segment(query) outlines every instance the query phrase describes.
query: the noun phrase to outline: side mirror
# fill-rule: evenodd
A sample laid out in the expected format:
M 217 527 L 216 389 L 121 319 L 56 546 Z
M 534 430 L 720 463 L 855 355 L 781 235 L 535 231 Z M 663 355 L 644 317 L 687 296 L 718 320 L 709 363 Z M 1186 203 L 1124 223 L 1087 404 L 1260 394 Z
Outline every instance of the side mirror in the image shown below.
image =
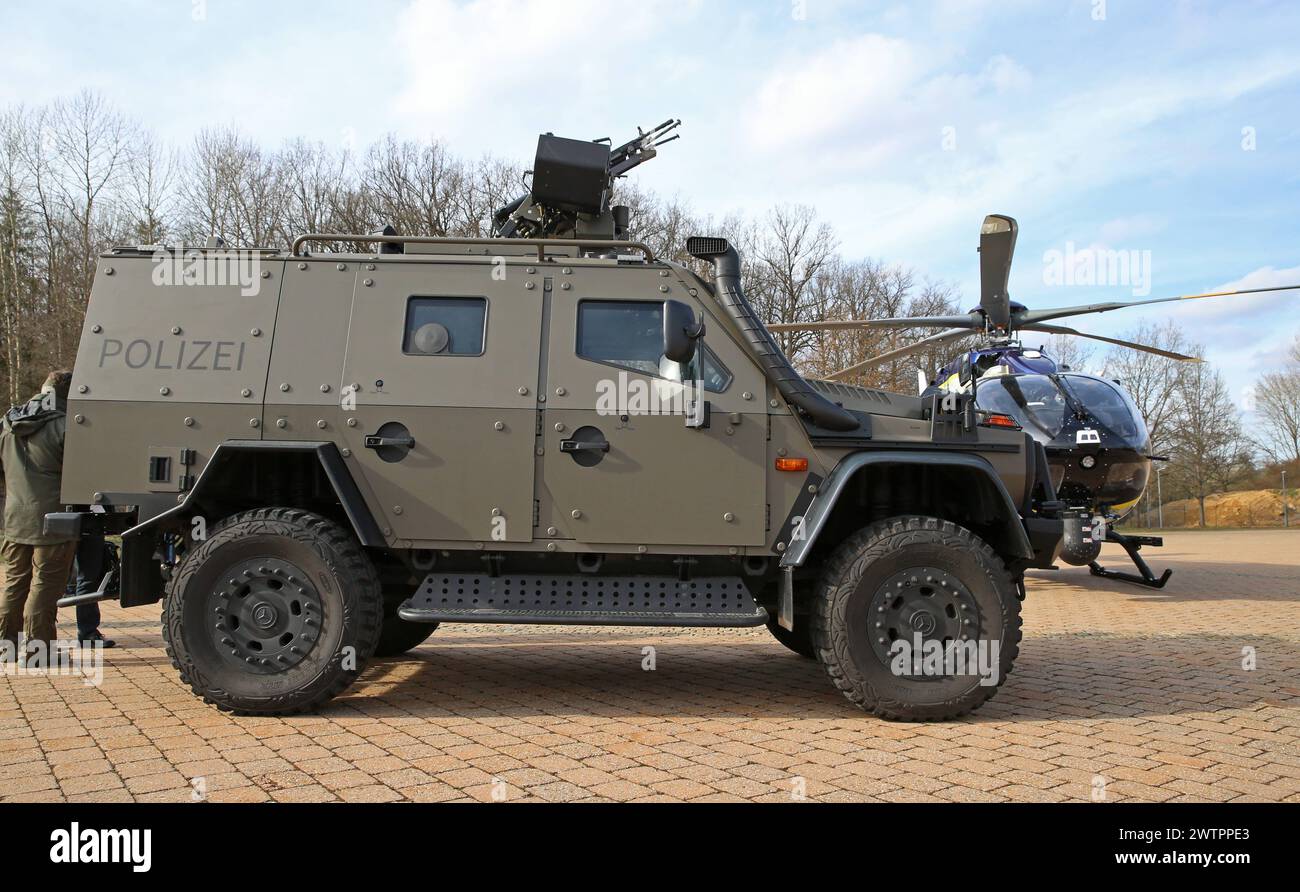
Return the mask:
M 698 340 L 704 335 L 704 324 L 697 320 L 690 306 L 682 302 L 670 299 L 663 302 L 663 353 L 668 360 L 683 364 L 688 363 L 695 355 Z

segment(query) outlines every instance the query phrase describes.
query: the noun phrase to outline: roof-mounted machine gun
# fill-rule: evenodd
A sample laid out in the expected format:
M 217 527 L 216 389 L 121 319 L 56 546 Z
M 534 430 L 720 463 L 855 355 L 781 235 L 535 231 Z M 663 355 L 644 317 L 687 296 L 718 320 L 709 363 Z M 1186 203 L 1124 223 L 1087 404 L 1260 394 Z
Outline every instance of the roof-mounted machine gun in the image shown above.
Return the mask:
M 498 237 L 619 239 L 625 235 L 629 224 L 629 208 L 610 204 L 614 180 L 657 155 L 657 147 L 678 138 L 681 134 L 667 135 L 681 124 L 680 120 L 671 119 L 647 131 L 638 130 L 637 137 L 612 150 L 608 138 L 589 142 L 558 137 L 549 133 L 539 136 L 530 191 L 497 210 L 493 216 L 493 234 Z

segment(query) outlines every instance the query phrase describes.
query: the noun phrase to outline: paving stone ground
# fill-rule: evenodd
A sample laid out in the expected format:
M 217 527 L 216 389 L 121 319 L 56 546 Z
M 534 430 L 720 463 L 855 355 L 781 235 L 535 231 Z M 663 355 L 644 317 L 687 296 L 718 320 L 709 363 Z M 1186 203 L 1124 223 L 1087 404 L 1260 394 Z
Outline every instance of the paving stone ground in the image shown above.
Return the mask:
M 162 649 L 157 608 L 105 608 L 104 629 L 124 646 L 107 652 L 102 685 L 89 687 L 77 678 L 0 675 L 0 801 L 329 801 L 673 801 L 932 801 L 937 800 L 1300 801 L 1300 530 L 1172 533 L 1152 563 L 1177 570 L 1167 590 L 1151 591 L 1092 577 L 1082 569 L 1031 573 L 1021 657 L 999 694 L 971 718 L 944 724 L 914 725 L 883 722 L 858 712 L 834 689 L 819 666 L 787 652 L 762 629 L 689 631 L 447 625 L 407 658 L 375 661 L 355 687 L 312 717 L 239 719 L 204 705 L 181 686 Z M 654 647 L 655 671 L 643 671 L 646 647 Z M 1256 669 L 1242 668 L 1245 648 L 1253 649 Z M 72 636 L 71 610 L 60 632 Z

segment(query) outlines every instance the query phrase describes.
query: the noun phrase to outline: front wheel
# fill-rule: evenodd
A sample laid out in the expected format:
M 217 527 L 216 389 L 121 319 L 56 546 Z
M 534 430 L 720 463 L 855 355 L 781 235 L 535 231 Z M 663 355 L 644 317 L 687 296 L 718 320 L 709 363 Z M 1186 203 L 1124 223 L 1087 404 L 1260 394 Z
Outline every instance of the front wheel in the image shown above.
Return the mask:
M 973 533 L 950 522 L 929 517 L 905 516 L 874 523 L 849 537 L 828 559 L 815 597 L 812 638 L 831 679 L 847 698 L 869 713 L 890 720 L 922 721 L 951 719 L 971 711 L 990 698 L 1012 668 L 1021 636 L 1020 603 L 1015 582 L 997 553 Z
M 818 659 L 812 638 L 811 623 L 811 617 L 803 616 L 796 617 L 795 627 L 793 631 L 781 627 L 774 615 L 768 620 L 767 628 L 775 639 L 789 650 L 803 657 L 810 659 Z
M 312 709 L 341 692 L 354 681 L 379 640 L 382 604 L 379 580 L 373 565 L 350 533 L 328 518 L 298 509 L 270 508 L 245 512 L 224 520 L 186 557 L 168 584 L 162 633 L 167 651 L 184 682 L 211 704 L 242 714 L 290 714 Z

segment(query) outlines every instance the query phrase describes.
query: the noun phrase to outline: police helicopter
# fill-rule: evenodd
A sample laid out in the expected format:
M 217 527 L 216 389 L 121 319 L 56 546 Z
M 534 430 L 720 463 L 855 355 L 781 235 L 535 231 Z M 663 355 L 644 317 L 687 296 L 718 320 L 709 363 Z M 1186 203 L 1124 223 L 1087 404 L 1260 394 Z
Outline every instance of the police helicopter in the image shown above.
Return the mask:
M 1072 335 L 1150 353 L 1183 362 L 1202 362 L 1200 358 L 1152 346 L 1083 332 L 1048 321 L 1150 304 L 1264 292 L 1300 289 L 1300 285 L 1205 293 L 1125 302 L 1106 302 L 1035 311 L 1010 299 L 1007 288 L 1018 227 L 1013 217 L 994 214 L 984 218 L 980 239 L 981 301 L 968 314 L 767 325 L 772 332 L 932 328 L 949 329 L 855 364 L 828 376 L 832 380 L 848 378 L 874 366 L 977 335 L 984 343 L 949 362 L 932 378 L 918 372 L 922 397 L 944 392 L 973 395 L 976 409 L 997 423 L 1021 428 L 1044 446 L 1056 495 L 1077 521 L 1067 524 L 1061 560 L 1075 566 L 1089 566 L 1091 574 L 1162 589 L 1172 574 L 1169 568 L 1157 577 L 1139 553 L 1142 546 L 1162 546 L 1162 537 L 1121 535 L 1114 527 L 1140 500 L 1151 474 L 1152 462 L 1167 459 L 1150 454 L 1150 435 L 1141 411 L 1119 382 L 1072 370 L 1037 349 L 1026 348 L 1017 334 L 1021 332 Z M 1122 546 L 1141 575 L 1110 570 L 1097 563 L 1103 541 Z

